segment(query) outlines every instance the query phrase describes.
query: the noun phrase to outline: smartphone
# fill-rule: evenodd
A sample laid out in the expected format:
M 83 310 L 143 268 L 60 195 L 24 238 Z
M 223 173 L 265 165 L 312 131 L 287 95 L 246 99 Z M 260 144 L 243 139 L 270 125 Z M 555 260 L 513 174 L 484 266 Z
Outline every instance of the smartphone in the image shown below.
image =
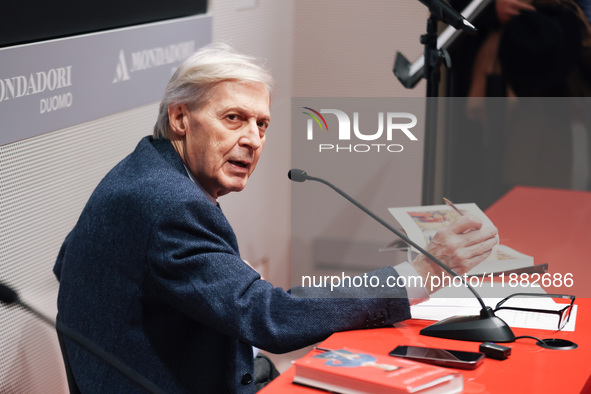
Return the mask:
M 482 363 L 485 357 L 484 353 L 452 350 L 412 346 L 398 346 L 388 354 L 391 356 L 406 358 L 412 360 L 441 366 L 462 369 L 475 369 Z

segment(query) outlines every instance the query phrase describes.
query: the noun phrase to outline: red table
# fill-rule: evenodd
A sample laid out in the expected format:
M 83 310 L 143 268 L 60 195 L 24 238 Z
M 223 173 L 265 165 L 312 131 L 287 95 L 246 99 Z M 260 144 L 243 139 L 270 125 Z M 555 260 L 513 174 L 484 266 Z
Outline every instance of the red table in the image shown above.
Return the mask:
M 591 276 L 586 250 L 591 243 L 591 193 L 523 187 L 516 187 L 487 210 L 487 214 L 499 229 L 501 243 L 534 257 L 535 263 L 549 263 L 549 273 L 573 273 L 574 285 L 569 288 L 550 289 L 573 294 L 579 297 L 575 302 L 578 308 L 575 332 L 563 332 L 514 328 L 515 336 L 530 335 L 542 338 L 558 338 L 567 339 L 577 343 L 579 347 L 573 350 L 554 350 L 544 349 L 535 345 L 535 340 L 521 339 L 514 343 L 506 344 L 512 348 L 512 355 L 506 360 L 486 359 L 480 367 L 472 371 L 464 371 L 464 393 L 581 393 L 591 373 L 591 283 L 586 282 Z M 388 328 L 352 331 L 333 334 L 319 346 L 326 348 L 350 347 L 375 353 L 386 354 L 398 345 L 414 345 L 463 350 L 478 351 L 479 343 L 436 338 L 419 335 L 419 330 L 433 322 L 412 319 Z M 295 370 L 293 366 L 263 390 L 262 394 L 281 393 L 319 393 L 320 391 L 292 384 Z M 586 385 L 586 392 L 591 392 L 591 387 Z
M 591 287 L 588 281 L 591 277 L 591 261 L 589 261 L 589 247 L 591 243 L 591 193 L 587 192 L 527 187 L 516 187 L 489 208 L 486 213 L 499 230 L 500 242 L 520 252 L 534 257 L 535 264 L 549 263 L 548 273 L 563 277 L 568 274 L 572 274 L 574 285 L 570 287 L 548 287 L 546 291 L 572 294 L 582 298 L 591 298 Z

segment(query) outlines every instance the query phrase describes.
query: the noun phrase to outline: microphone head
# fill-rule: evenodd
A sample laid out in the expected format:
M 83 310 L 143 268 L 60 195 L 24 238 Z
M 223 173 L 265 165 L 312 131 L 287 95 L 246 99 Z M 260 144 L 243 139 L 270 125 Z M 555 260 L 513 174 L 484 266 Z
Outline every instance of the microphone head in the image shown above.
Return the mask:
M 13 290 L 9 287 L 5 285 L 2 283 L 0 283 L 0 301 L 5 303 L 10 304 L 17 302 L 19 299 L 18 294 Z
M 289 179 L 296 182 L 302 182 L 307 181 L 308 177 L 306 172 L 300 169 L 292 168 L 293 169 L 289 170 L 288 175 Z

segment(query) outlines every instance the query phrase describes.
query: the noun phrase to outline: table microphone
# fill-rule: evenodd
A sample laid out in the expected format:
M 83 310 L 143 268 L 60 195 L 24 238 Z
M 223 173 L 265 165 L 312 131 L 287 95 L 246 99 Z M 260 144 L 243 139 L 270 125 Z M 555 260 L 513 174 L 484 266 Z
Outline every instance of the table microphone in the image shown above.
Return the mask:
M 16 303 L 35 316 L 71 340 L 84 348 L 109 365 L 114 368 L 131 381 L 150 393 L 159 394 L 164 394 L 165 392 L 141 375 L 107 352 L 103 349 L 91 342 L 79 333 L 71 329 L 60 321 L 54 321 L 21 300 L 16 291 L 4 284 L 0 282 L 0 301 L 10 305 Z
M 483 342 L 512 342 L 516 339 L 509 326 L 500 318 L 494 315 L 493 309 L 485 305 L 482 299 L 472 286 L 463 279 L 459 274 L 390 225 L 343 191 L 329 182 L 321 178 L 309 176 L 304 170 L 293 168 L 288 173 L 289 179 L 295 182 L 303 182 L 307 180 L 319 182 L 328 186 L 345 198 L 404 241 L 416 249 L 451 275 L 460 278 L 477 299 L 482 307 L 479 315 L 469 316 L 454 316 L 440 321 L 422 329 L 420 333 L 424 335 L 450 339 Z

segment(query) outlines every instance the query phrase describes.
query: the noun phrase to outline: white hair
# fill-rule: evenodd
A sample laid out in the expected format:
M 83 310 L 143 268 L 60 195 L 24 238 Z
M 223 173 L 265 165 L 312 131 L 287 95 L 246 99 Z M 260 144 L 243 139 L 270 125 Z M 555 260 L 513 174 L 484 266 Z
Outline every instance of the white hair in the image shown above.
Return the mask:
M 223 81 L 252 82 L 264 83 L 271 95 L 273 84 L 273 79 L 269 71 L 264 67 L 259 59 L 239 53 L 226 44 L 217 43 L 208 45 L 200 49 L 183 62 L 174 73 L 167 85 L 159 110 L 158 118 L 154 127 L 153 136 L 157 139 L 167 139 L 169 126 L 168 108 L 170 104 L 186 104 L 192 109 L 197 108 L 210 98 L 212 89 L 215 85 Z

